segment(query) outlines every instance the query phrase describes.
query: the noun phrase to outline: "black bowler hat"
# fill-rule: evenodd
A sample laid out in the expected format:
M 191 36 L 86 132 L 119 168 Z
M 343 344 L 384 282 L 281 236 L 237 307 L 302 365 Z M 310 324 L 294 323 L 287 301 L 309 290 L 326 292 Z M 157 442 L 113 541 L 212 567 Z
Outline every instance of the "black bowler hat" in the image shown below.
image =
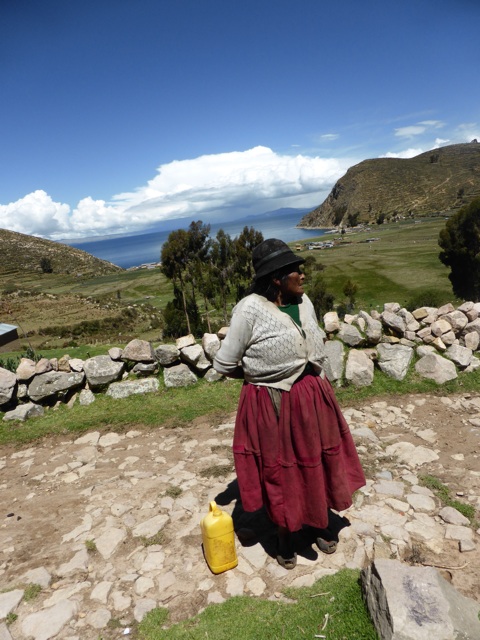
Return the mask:
M 297 255 L 290 249 L 286 243 L 278 239 L 267 239 L 255 247 L 252 252 L 252 260 L 255 271 L 255 278 L 257 279 L 276 271 L 288 265 L 301 264 L 306 261 Z

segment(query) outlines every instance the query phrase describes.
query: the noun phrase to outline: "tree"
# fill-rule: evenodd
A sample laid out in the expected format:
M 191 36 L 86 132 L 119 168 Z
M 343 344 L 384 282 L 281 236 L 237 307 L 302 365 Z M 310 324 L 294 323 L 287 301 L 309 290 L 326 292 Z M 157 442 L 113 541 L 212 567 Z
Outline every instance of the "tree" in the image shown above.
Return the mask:
M 381 213 L 377 215 L 376 220 L 376 224 L 379 225 L 383 224 L 385 220 L 386 216 L 384 213 Z
M 233 277 L 233 285 L 235 288 L 235 296 L 237 302 L 244 297 L 247 289 L 251 284 L 254 274 L 253 264 L 251 258 L 253 249 L 264 240 L 263 234 L 252 227 L 245 226 L 240 234 L 233 241 L 233 250 L 234 268 L 232 273 Z
M 229 234 L 225 233 L 223 229 L 219 229 L 217 233 L 216 238 L 212 245 L 210 256 L 212 267 L 212 273 L 220 301 L 220 305 L 223 312 L 223 320 L 226 325 L 228 320 L 227 315 L 227 301 L 232 285 L 232 274 L 235 268 L 234 259 L 234 249 L 233 242 Z
M 450 268 L 449 278 L 452 284 L 453 293 L 459 298 L 476 301 L 480 300 L 480 198 L 476 198 L 469 204 L 463 207 L 446 222 L 445 228 L 440 231 L 438 243 L 442 250 L 439 255 L 441 262 Z
M 343 288 L 343 293 L 348 299 L 348 306 L 350 310 L 354 308 L 355 302 L 355 298 L 358 288 L 358 286 L 350 279 L 348 279 Z
M 42 257 L 40 261 L 40 267 L 43 273 L 52 273 L 53 269 L 51 261 L 48 257 Z
M 318 318 L 320 318 L 327 312 L 333 309 L 334 295 L 328 292 L 325 281 L 321 273 L 316 273 L 308 284 L 308 295 L 311 300 Z
M 360 212 L 357 212 L 353 213 L 349 213 L 347 216 L 347 223 L 349 227 L 353 227 L 357 226 L 359 220 L 360 214 Z
M 191 328 L 187 305 L 186 284 L 186 272 L 189 256 L 189 243 L 188 232 L 183 229 L 179 229 L 170 233 L 167 240 L 162 247 L 161 255 L 162 271 L 166 277 L 179 287 L 179 291 L 182 301 L 182 306 L 186 321 L 187 332 L 191 334 Z

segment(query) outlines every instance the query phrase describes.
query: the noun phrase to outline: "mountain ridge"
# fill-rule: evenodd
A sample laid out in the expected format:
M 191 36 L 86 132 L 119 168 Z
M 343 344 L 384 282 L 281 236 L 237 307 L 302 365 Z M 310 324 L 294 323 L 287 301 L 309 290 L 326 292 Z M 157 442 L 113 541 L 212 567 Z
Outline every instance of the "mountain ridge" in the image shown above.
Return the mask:
M 468 203 L 480 193 L 480 144 L 474 139 L 471 143 L 450 145 L 425 152 L 409 159 L 389 158 L 367 159 L 349 168 L 345 175 L 338 180 L 323 203 L 305 215 L 297 226 L 301 228 L 318 228 L 333 227 L 347 224 L 350 216 L 357 216 L 359 222 L 374 222 L 378 216 L 421 216 L 436 212 L 451 212 Z

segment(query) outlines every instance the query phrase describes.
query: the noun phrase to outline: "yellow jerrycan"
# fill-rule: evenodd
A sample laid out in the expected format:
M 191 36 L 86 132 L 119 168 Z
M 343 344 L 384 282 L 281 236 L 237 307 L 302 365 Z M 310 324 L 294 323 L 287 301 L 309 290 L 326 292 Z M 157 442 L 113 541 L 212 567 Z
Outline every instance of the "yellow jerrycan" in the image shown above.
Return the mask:
M 201 528 L 204 553 L 208 565 L 213 574 L 218 574 L 233 568 L 237 566 L 238 562 L 235 547 L 233 520 L 229 514 L 223 511 L 217 506 L 215 501 L 209 502 L 209 511 L 207 515 L 203 517 L 200 524 Z

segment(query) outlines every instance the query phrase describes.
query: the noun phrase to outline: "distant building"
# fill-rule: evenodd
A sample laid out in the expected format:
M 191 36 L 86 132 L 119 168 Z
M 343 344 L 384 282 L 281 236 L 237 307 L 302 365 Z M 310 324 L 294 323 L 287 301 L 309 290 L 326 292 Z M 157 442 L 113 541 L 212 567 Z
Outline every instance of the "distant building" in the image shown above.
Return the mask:
M 0 323 L 0 347 L 7 345 L 13 342 L 19 338 L 17 328 L 16 326 L 4 323 Z

